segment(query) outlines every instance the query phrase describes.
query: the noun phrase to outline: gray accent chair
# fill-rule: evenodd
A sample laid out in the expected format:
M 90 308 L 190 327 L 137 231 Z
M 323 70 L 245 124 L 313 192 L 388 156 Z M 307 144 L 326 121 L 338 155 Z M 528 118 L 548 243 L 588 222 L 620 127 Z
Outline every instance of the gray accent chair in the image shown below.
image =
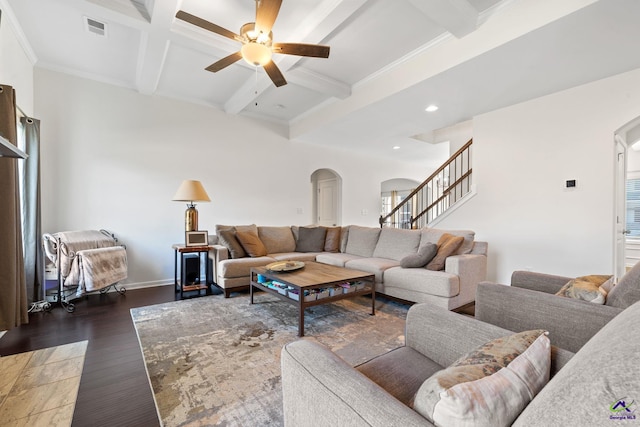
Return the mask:
M 424 380 L 440 369 L 449 365 L 460 356 L 491 339 L 509 334 L 507 330 L 427 304 L 420 304 L 410 307 L 406 325 L 406 345 L 353 368 L 325 347 L 313 341 L 299 340 L 284 346 L 281 359 L 284 414 L 285 426 L 341 426 L 428 426 L 432 424 L 408 406 L 408 402 Z M 617 316 L 600 330 L 576 354 L 552 346 L 551 380 L 531 402 L 514 422 L 513 426 L 565 426 L 610 425 L 612 416 L 621 415 L 610 410 L 620 398 L 629 402 L 640 398 L 640 378 L 637 374 L 637 355 L 640 350 L 640 328 L 635 327 L 640 320 L 640 302 Z
M 604 305 L 596 304 L 580 300 L 556 296 L 555 293 L 572 278 L 524 271 L 517 271 L 512 274 L 511 286 L 482 282 L 477 286 L 475 316 L 479 320 L 518 332 L 533 329 L 546 329 L 553 344 L 561 348 L 576 352 L 605 325 L 626 308 L 640 300 L 640 262 L 622 277 L 609 294 Z
M 468 352 L 492 339 L 512 334 L 512 332 L 423 302 L 412 306 L 407 315 L 404 346 L 374 358 L 354 368 L 328 349 L 315 341 L 301 340 L 285 345 L 281 354 L 284 412 L 285 425 L 294 426 L 423 426 L 432 424 L 408 406 L 413 397 L 424 381 Z M 552 375 L 556 373 L 574 354 L 552 346 Z

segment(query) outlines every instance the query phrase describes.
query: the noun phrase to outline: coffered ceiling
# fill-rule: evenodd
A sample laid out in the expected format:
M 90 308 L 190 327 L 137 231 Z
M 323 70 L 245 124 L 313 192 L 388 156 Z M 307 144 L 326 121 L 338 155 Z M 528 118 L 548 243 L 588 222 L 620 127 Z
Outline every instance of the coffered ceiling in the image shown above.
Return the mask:
M 239 43 L 174 18 L 177 10 L 183 10 L 238 33 L 242 25 L 255 19 L 255 1 L 247 0 L 0 0 L 1 4 L 18 23 L 29 45 L 36 66 L 126 87 L 146 94 L 183 100 L 274 123 L 281 133 L 293 140 L 335 146 L 420 162 L 441 154 L 433 142 L 433 132 L 491 110 L 640 67 L 637 43 L 640 38 L 640 3 L 636 0 L 573 0 L 569 1 L 505 0 L 284 0 L 273 29 L 274 40 L 331 45 L 329 59 L 273 55 L 289 84 L 276 89 L 263 70 L 240 61 L 214 74 L 203 68 L 239 49 Z M 105 37 L 88 30 L 86 17 L 105 25 Z M 436 113 L 425 113 L 424 107 L 436 103 L 440 108 Z

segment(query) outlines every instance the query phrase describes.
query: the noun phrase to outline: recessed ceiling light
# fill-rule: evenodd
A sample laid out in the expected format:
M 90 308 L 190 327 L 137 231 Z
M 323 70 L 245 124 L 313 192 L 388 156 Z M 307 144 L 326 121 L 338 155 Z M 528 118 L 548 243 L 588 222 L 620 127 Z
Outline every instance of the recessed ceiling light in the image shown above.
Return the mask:
M 427 107 L 426 107 L 425 111 L 430 112 L 434 112 L 438 110 L 440 108 L 437 106 L 432 104 Z
M 393 150 L 397 150 L 400 149 L 400 146 L 393 146 L 393 148 L 392 146 Z

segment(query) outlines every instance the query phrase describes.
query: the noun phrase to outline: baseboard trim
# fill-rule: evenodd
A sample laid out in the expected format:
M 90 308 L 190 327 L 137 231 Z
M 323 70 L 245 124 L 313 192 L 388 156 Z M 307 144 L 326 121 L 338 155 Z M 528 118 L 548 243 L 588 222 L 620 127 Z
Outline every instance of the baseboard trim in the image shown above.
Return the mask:
M 161 286 L 165 286 L 174 285 L 174 281 L 171 279 L 166 280 L 158 281 L 141 282 L 127 283 L 122 283 L 118 284 L 118 287 L 123 287 L 128 290 L 140 289 L 156 287 Z

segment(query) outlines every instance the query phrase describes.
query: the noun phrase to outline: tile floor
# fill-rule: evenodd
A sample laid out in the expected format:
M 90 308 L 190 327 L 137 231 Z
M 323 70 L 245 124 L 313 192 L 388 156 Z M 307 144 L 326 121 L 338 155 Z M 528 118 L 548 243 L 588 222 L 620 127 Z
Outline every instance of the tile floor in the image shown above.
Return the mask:
M 13 355 L 0 357 L 0 426 L 71 426 L 88 340 L 80 342 Z

